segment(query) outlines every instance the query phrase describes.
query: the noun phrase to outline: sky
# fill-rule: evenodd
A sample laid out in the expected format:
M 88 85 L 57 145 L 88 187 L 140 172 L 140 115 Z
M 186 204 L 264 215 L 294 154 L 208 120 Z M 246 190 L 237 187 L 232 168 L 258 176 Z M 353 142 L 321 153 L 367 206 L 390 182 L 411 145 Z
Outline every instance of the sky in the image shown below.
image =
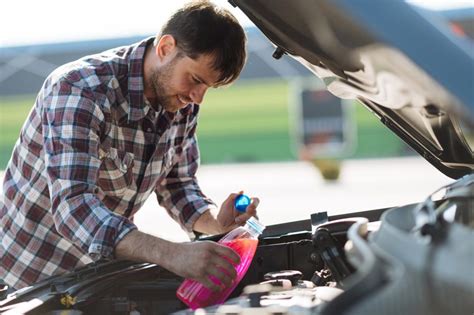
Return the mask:
M 156 33 L 170 14 L 188 1 L 182 0 L 85 0 L 76 1 L 54 0 L 3 0 L 0 9 L 0 46 L 14 46 L 26 44 L 44 43 L 70 41 L 85 39 L 93 39 L 122 37 L 138 35 L 147 35 Z M 239 10 L 234 8 L 224 0 L 215 0 L 214 2 L 231 10 L 245 27 L 252 24 Z
M 162 24 L 173 11 L 188 1 L 182 0 L 153 0 L 82 0 L 78 1 L 48 0 L 37 1 L 31 0 L 3 0 L 0 9 L 0 47 L 25 45 L 94 39 L 121 37 L 140 35 L 148 35 L 156 33 Z M 474 8 L 474 0 L 407 0 L 417 5 L 436 10 L 469 6 Z M 230 9 L 233 14 L 237 17 L 243 26 L 253 25 L 238 9 L 234 8 L 225 0 L 212 0 L 217 4 Z

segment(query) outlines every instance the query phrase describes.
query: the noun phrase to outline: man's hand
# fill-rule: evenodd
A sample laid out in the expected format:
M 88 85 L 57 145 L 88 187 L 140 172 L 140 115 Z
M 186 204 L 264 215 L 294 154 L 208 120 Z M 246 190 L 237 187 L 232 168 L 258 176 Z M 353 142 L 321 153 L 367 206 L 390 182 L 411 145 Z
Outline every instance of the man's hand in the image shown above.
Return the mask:
M 192 243 L 180 243 L 176 248 L 176 252 L 171 261 L 172 264 L 169 270 L 186 278 L 190 278 L 196 280 L 213 291 L 221 290 L 232 285 L 237 276 L 237 273 L 234 266 L 240 262 L 240 257 L 235 251 L 223 245 L 209 241 L 199 241 Z
M 237 275 L 234 265 L 240 263 L 240 257 L 235 251 L 223 245 L 209 241 L 196 242 L 190 243 L 175 243 L 135 230 L 125 236 L 117 245 L 115 251 L 116 258 L 144 262 L 155 263 L 172 272 L 183 277 L 196 280 L 212 290 L 218 290 L 231 285 Z
M 259 199 L 255 197 L 251 198 L 251 203 L 247 208 L 245 213 L 242 213 L 236 210 L 234 206 L 235 199 L 241 194 L 243 194 L 243 190 L 238 193 L 231 193 L 228 197 L 222 204 L 219 212 L 215 214 L 214 210 L 210 210 L 203 213 L 194 224 L 193 229 L 195 231 L 207 234 L 220 234 L 225 233 L 239 226 L 244 225 L 247 220 L 252 216 L 257 217 L 257 207 L 259 203 Z
M 260 202 L 258 198 L 254 197 L 251 198 L 251 202 L 244 213 L 237 211 L 234 206 L 235 199 L 240 195 L 243 194 L 243 190 L 238 193 L 231 193 L 228 197 L 223 203 L 217 216 L 217 221 L 224 229 L 228 231 L 238 226 L 244 225 L 247 220 L 252 216 L 257 217 L 257 208 Z

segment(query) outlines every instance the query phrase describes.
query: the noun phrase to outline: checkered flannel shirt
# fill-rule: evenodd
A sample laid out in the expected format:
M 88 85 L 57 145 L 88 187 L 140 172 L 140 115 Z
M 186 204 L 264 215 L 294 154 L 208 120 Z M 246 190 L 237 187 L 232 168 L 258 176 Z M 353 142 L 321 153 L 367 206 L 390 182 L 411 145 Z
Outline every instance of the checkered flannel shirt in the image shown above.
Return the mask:
M 3 194 L 0 199 L 0 227 L 1 251 L 0 278 L 17 290 L 52 275 L 60 274 L 99 259 L 113 259 L 114 248 L 125 235 L 136 228 L 131 219 L 154 190 L 158 201 L 185 230 L 192 234 L 192 225 L 204 211 L 216 205 L 201 192 L 195 177 L 199 162 L 199 154 L 195 134 L 199 106 L 191 104 L 174 115 L 160 108 L 155 110 L 144 98 L 143 59 L 147 44 L 152 43 L 150 38 L 136 44 L 118 48 L 86 57 L 58 68 L 47 78 L 22 129 L 6 171 L 3 184 Z

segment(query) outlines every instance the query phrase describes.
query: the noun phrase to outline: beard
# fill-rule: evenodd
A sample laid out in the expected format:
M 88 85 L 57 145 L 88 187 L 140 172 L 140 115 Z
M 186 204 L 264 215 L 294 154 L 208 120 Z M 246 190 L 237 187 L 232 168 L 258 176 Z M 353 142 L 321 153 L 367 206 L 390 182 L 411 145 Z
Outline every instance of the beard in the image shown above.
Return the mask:
M 176 57 L 167 64 L 163 66 L 159 69 L 153 69 L 149 79 L 146 83 L 148 87 L 150 87 L 154 94 L 154 98 L 152 102 L 152 105 L 156 111 L 160 104 L 167 112 L 176 112 L 187 105 L 183 105 L 177 98 L 177 94 L 171 92 L 172 90 L 170 84 L 174 67 L 179 57 Z

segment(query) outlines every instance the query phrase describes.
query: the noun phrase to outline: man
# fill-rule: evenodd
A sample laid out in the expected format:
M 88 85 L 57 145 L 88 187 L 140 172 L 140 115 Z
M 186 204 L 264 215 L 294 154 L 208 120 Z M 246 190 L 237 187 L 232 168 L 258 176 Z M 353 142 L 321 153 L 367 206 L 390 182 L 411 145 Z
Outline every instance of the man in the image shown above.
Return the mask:
M 164 26 L 158 35 L 131 46 L 123 47 L 86 57 L 58 68 L 46 80 L 22 130 L 5 174 L 0 216 L 0 235 L 2 243 L 0 278 L 17 290 L 52 275 L 59 274 L 100 259 L 126 259 L 156 263 L 181 276 L 196 279 L 212 289 L 232 283 L 236 275 L 233 264 L 239 261 L 238 255 L 229 248 L 212 242 L 174 243 L 140 232 L 132 222 L 133 216 L 152 192 L 156 193 L 159 202 L 186 231 L 214 234 L 227 232 L 256 214 L 258 199 L 254 198 L 246 213 L 241 215 L 232 207 L 237 193 L 230 194 L 219 209 L 200 191 L 195 175 L 200 160 L 196 139 L 197 114 L 207 89 L 229 84 L 237 79 L 245 62 L 245 35 L 237 21 L 230 13 L 207 2 L 194 2 L 177 11 Z M 220 286 L 209 280 L 210 275 L 220 280 Z

